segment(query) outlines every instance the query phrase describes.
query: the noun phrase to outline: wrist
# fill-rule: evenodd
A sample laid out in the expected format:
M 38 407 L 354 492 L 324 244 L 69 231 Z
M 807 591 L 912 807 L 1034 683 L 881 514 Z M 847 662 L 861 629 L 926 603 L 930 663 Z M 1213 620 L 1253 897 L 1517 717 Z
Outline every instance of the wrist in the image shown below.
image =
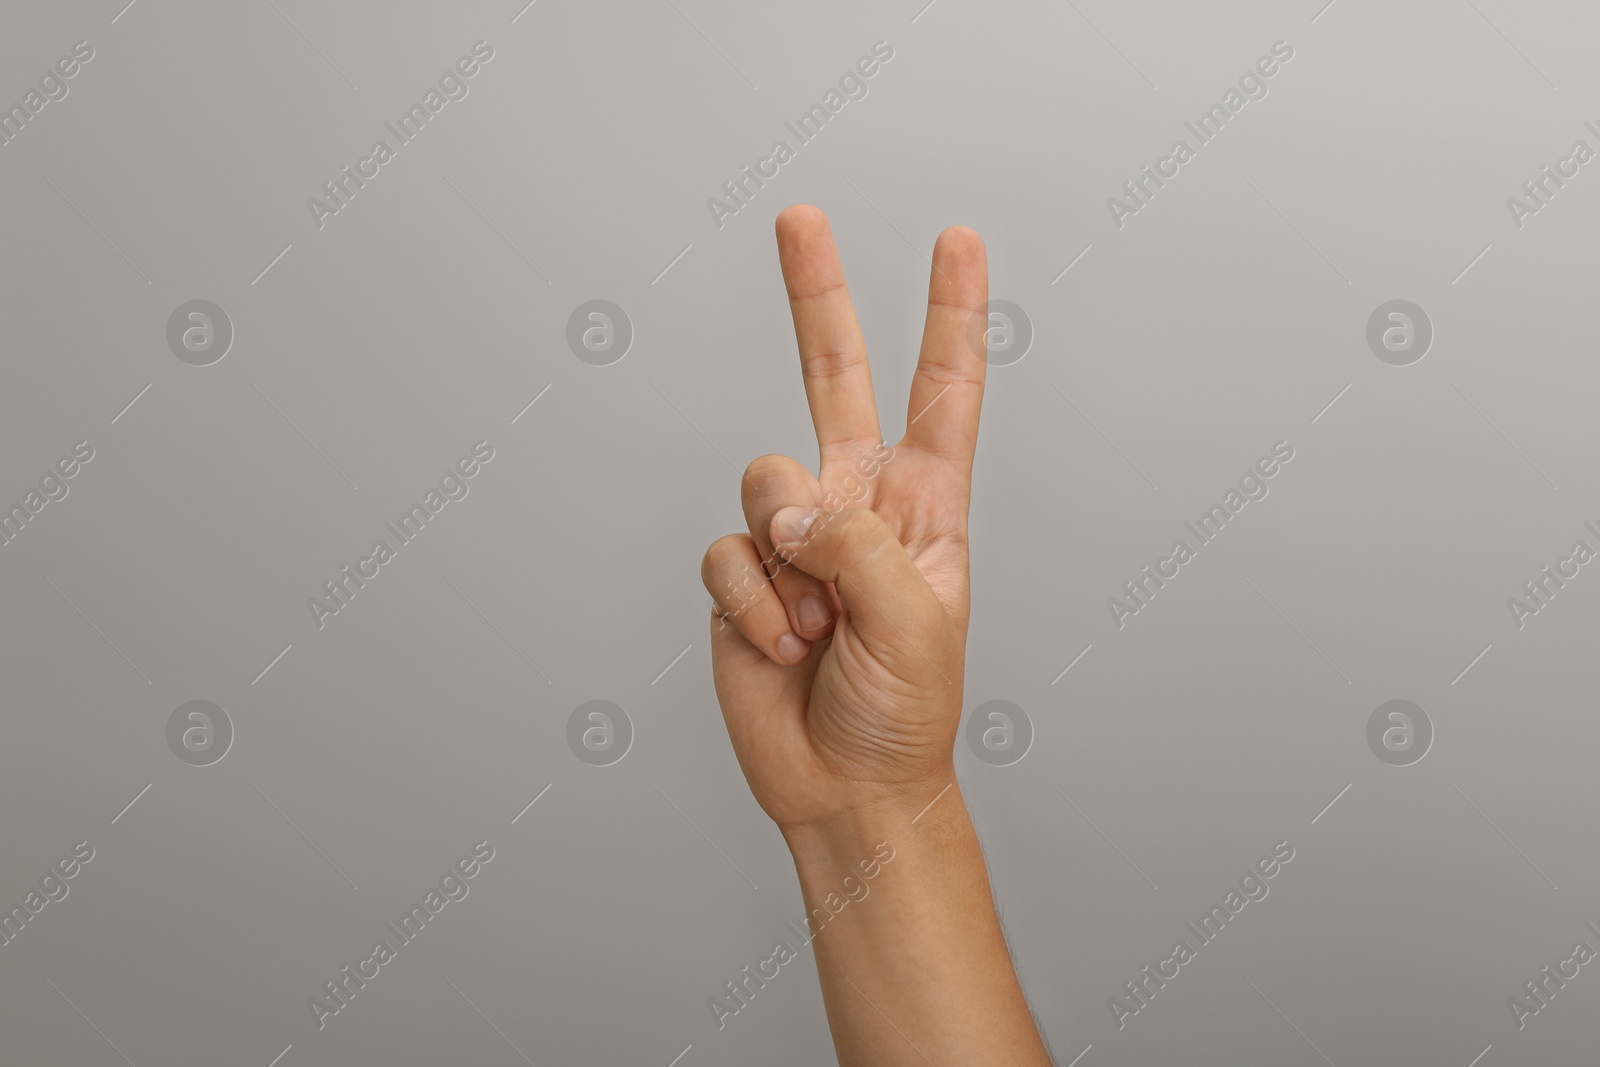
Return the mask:
M 907 848 L 913 836 L 923 848 L 974 832 L 952 765 L 948 773 L 876 795 L 830 815 L 779 826 L 799 870 L 803 873 L 814 867 L 830 871 L 847 867 L 885 845 L 897 849 Z

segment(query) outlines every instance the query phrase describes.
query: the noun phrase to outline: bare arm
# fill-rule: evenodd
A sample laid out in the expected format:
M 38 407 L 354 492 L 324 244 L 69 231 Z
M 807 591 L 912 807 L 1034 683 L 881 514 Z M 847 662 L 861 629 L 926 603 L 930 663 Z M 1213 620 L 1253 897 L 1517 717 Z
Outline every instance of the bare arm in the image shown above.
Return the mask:
M 819 907 L 828 914 L 827 894 L 840 894 L 840 872 L 886 842 L 894 855 L 871 880 L 861 880 L 868 893 L 827 922 L 813 942 L 835 1047 L 842 1065 L 1046 1065 L 1050 1064 L 1020 988 L 996 916 L 978 840 L 957 788 L 950 789 L 912 826 L 915 808 L 849 819 L 838 825 L 788 834 L 809 914 Z

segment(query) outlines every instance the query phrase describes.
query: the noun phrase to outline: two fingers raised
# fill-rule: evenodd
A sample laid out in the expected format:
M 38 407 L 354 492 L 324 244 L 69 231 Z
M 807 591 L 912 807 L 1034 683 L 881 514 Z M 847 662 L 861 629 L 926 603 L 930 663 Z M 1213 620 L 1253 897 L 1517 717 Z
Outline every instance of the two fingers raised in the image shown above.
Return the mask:
M 794 665 L 808 658 L 812 642 L 831 636 L 841 610 L 848 610 L 864 637 L 890 647 L 896 634 L 904 640 L 895 618 L 920 630 L 924 621 L 942 617 L 937 598 L 884 519 L 866 508 L 830 515 L 818 510 L 824 495 L 816 476 L 788 457 L 765 455 L 751 464 L 742 483 L 742 502 L 749 533 L 720 538 L 707 552 L 701 571 L 719 612 L 755 648 L 779 665 Z M 780 213 L 775 225 L 781 267 L 789 299 L 807 398 L 815 427 L 824 478 L 882 443 L 865 342 L 850 299 L 840 258 L 826 217 L 815 206 L 795 205 Z M 983 243 L 974 231 L 954 226 L 940 235 L 934 249 L 924 336 L 908 407 L 907 442 L 970 473 L 986 367 L 981 341 L 986 322 L 987 268 Z M 807 515 L 823 517 L 813 529 L 799 525 Z M 949 502 L 964 515 L 965 499 Z

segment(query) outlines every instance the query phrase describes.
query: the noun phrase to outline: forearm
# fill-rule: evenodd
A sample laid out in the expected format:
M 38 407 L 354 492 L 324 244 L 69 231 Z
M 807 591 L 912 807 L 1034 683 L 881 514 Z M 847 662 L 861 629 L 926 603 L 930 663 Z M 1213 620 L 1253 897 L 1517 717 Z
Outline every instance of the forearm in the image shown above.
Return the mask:
M 1048 1067 L 1050 1062 L 1015 976 L 997 916 L 978 839 L 952 773 L 947 793 L 934 786 L 905 801 L 835 819 L 827 824 L 785 829 L 816 938 L 812 941 L 840 1067 L 967 1064 Z

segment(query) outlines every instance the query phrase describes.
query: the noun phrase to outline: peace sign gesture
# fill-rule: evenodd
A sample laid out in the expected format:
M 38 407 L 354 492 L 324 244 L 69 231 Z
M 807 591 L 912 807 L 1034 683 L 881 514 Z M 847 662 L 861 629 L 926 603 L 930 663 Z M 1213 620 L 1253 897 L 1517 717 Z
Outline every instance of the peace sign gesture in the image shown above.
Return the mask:
M 818 476 L 788 456 L 767 455 L 751 463 L 741 484 L 748 532 L 721 537 L 706 551 L 702 576 L 718 607 L 712 621 L 714 681 L 732 742 L 755 798 L 782 828 L 796 827 L 933 793 L 953 779 L 952 745 L 959 726 L 969 597 L 967 515 L 986 364 L 981 345 L 987 297 L 986 253 L 978 234 L 957 226 L 942 232 L 934 248 L 925 328 L 908 406 L 906 437 L 890 448 L 883 443 L 865 346 L 826 217 L 815 207 L 796 205 L 777 216 L 776 235 L 821 462 Z

